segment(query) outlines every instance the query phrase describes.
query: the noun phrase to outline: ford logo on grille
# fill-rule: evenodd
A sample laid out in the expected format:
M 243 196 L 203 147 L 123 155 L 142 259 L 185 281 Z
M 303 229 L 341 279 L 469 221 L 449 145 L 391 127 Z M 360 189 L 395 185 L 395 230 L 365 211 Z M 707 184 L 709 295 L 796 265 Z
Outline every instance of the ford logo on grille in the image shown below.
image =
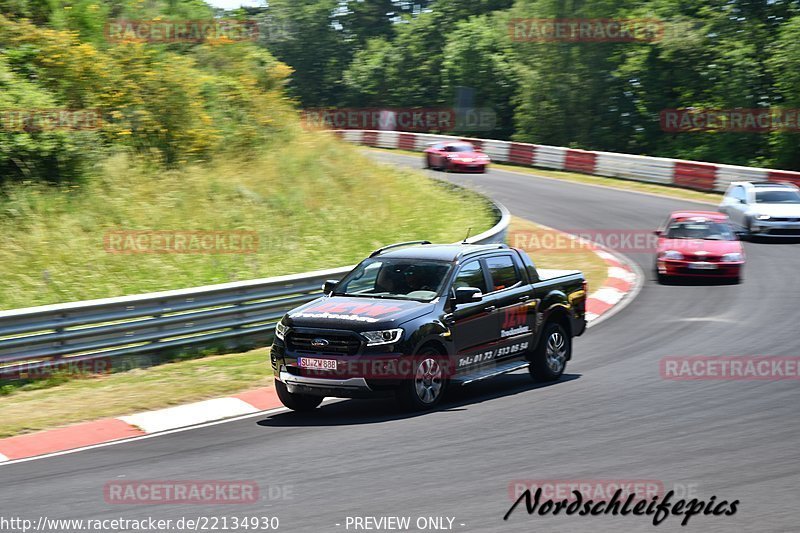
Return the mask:
M 324 347 L 329 345 L 330 344 L 328 340 L 321 338 L 316 338 L 311 341 L 311 345 L 315 347 Z

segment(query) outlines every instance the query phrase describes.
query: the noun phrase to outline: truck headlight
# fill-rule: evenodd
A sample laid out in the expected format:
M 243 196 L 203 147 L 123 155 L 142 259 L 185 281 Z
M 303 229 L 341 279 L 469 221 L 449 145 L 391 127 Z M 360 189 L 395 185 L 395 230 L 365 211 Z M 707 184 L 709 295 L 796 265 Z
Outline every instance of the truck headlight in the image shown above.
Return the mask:
M 743 261 L 743 255 L 740 253 L 729 253 L 722 255 L 721 260 L 723 262 L 738 262 Z
M 395 343 L 400 340 L 404 330 L 401 328 L 387 330 L 362 332 L 361 334 L 367 339 L 367 346 L 375 346 Z
M 770 215 L 758 215 L 755 217 L 759 220 L 768 220 L 771 218 Z
M 281 340 L 284 340 L 285 338 L 286 333 L 288 332 L 290 328 L 282 323 L 282 321 L 280 321 L 276 324 L 275 333 L 276 337 Z
M 668 250 L 668 251 L 663 252 L 662 257 L 663 259 L 672 260 L 681 260 L 685 257 L 680 252 L 672 250 Z

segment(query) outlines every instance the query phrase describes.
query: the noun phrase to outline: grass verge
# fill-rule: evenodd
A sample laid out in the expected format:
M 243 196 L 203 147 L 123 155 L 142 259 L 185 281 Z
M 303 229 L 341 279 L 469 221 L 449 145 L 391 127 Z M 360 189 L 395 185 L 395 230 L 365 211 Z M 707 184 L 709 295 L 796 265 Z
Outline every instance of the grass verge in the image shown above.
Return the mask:
M 268 348 L 262 348 L 248 352 L 215 356 L 173 362 L 157 366 L 107 375 L 38 382 L 8 390 L 8 394 L 0 397 L 3 415 L 0 419 L 0 438 L 107 417 L 114 417 L 232 394 L 272 384 L 272 373 L 268 362 Z M 576 269 L 583 270 L 591 287 L 598 287 L 606 277 L 606 264 L 590 250 L 580 248 L 539 253 L 534 249 L 528 250 L 539 268 Z M 529 221 L 513 217 L 509 232 L 549 231 Z
M 81 185 L 66 188 L 34 184 L 10 185 L 0 192 L 0 232 L 4 236 L 0 254 L 0 310 L 149 292 L 273 276 L 352 264 L 375 248 L 393 242 L 420 239 L 449 243 L 461 239 L 469 226 L 480 232 L 492 226 L 494 219 L 488 203 L 477 194 L 453 191 L 417 172 L 380 166 L 358 150 L 325 134 L 305 132 L 260 153 L 217 158 L 211 163 L 164 171 L 119 155 L 110 159 Z M 243 249 L 253 253 L 229 253 L 224 244 L 185 253 L 151 253 L 165 248 L 154 241 L 152 246 L 118 232 L 141 231 L 163 231 L 170 235 L 190 231 L 255 232 L 257 245 Z
M 0 398 L 3 414 L 0 418 L 0 437 L 4 437 L 108 417 L 114 417 L 227 395 L 272 384 L 272 372 L 268 360 L 268 349 L 262 348 L 248 352 L 187 360 L 107 375 L 70 379 L 53 387 L 43 388 L 36 383 L 17 389 L 9 395 Z

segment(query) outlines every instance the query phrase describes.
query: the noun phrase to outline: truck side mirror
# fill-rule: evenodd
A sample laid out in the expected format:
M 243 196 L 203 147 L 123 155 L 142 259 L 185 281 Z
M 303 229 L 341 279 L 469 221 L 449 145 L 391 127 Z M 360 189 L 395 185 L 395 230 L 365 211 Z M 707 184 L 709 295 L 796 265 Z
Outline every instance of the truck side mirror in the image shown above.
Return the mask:
M 662 233 L 662 231 L 657 229 L 653 233 L 656 235 L 661 235 Z
M 326 280 L 323 284 L 322 286 L 322 290 L 325 295 L 328 295 L 332 293 L 338 283 L 338 280 Z
M 483 296 L 481 290 L 477 288 L 473 287 L 460 287 L 455 289 L 455 303 L 459 304 L 477 302 L 481 301 Z

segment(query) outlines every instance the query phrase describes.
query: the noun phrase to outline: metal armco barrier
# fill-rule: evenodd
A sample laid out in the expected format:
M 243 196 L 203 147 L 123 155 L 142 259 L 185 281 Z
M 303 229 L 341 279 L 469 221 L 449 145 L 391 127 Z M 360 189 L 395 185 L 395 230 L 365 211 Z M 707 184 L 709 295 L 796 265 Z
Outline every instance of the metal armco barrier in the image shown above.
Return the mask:
M 89 363 L 103 359 L 159 352 L 170 349 L 186 349 L 224 343 L 228 347 L 270 342 L 277 322 L 288 310 L 321 296 L 321 284 L 327 279 L 338 279 L 354 267 L 348 267 L 263 279 L 107 299 L 44 306 L 0 312 L 0 374 L 0 378 L 23 376 L 48 368 Z M 501 205 L 494 204 L 497 223 L 491 229 L 470 239 L 471 243 L 504 242 L 511 214 Z
M 694 190 L 724 192 L 732 181 L 789 181 L 800 185 L 800 172 L 775 170 L 761 168 L 719 164 L 599 151 L 589 151 L 550 146 L 514 142 L 417 133 L 401 133 L 392 131 L 336 130 L 338 136 L 348 142 L 384 148 L 396 148 L 414 151 L 423 151 L 430 143 L 463 140 L 472 142 L 481 147 L 494 161 L 550 169 L 578 172 L 588 174 L 661 184 Z

